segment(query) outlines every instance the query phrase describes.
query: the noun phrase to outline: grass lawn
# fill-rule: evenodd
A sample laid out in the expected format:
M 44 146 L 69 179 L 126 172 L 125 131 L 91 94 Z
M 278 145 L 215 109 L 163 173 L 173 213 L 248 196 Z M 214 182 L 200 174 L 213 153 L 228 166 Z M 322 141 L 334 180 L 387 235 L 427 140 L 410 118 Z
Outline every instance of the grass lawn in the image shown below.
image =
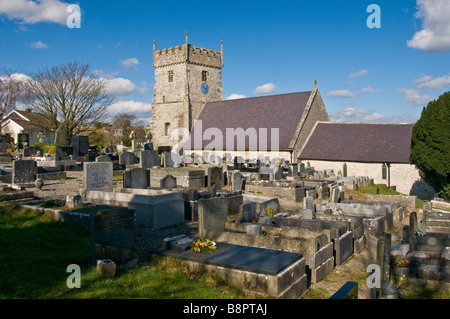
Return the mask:
M 96 299 L 141 298 L 188 299 L 247 298 L 240 290 L 229 286 L 217 275 L 201 273 L 190 273 L 182 261 L 171 258 L 154 257 L 146 260 L 138 267 L 125 271 L 118 272 L 115 279 L 102 279 L 94 267 L 89 267 L 89 249 L 88 232 L 74 226 L 58 222 L 43 214 L 32 210 L 24 209 L 14 204 L 1 203 L 0 208 L 4 212 L 0 214 L 0 298 L 21 298 L 32 299 L 43 298 L 85 299 L 92 298 Z M 68 276 L 72 274 L 65 271 L 70 264 L 78 264 L 81 268 L 81 288 L 69 289 L 66 284 Z

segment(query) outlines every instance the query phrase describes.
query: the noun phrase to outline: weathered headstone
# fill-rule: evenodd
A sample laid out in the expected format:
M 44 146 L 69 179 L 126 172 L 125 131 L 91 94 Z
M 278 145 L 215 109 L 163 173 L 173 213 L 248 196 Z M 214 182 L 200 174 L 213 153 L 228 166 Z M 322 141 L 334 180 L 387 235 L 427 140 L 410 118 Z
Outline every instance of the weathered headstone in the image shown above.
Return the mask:
M 160 188 L 165 189 L 169 189 L 176 188 L 177 186 L 177 182 L 176 177 L 175 177 L 171 175 L 167 175 L 161 179 L 160 182 Z
M 87 136 L 73 136 L 72 138 L 73 156 L 78 157 L 83 157 L 87 155 L 88 154 L 89 146 L 89 137 Z
M 310 209 L 315 210 L 314 199 L 313 197 L 304 197 L 303 202 L 303 208 L 306 209 Z
M 391 263 L 390 265 L 391 249 L 391 234 L 385 233 L 378 239 L 377 246 L 377 263 L 380 268 L 381 273 L 380 276 L 381 287 L 387 281 L 389 281 L 390 273 L 390 269 Z
M 153 143 L 151 142 L 148 142 L 144 143 L 144 151 L 149 151 L 149 150 L 153 151 Z
M 155 166 L 159 167 L 160 166 L 160 162 L 159 160 L 157 151 L 149 150 L 145 150 L 140 152 L 140 166 L 143 168 L 152 168 Z
M 251 222 L 256 219 L 256 203 L 252 202 L 251 202 L 244 204 L 240 205 L 239 218 L 241 222 Z
M 199 233 L 200 237 L 204 237 L 209 229 L 210 230 L 220 231 L 225 230 L 227 219 L 227 200 L 225 196 L 221 196 L 223 197 L 219 197 L 208 199 L 199 199 L 198 204 L 198 225 Z
M 82 206 L 83 205 L 81 196 L 79 195 L 67 195 L 66 198 L 66 206 L 70 208 L 77 208 Z
M 126 152 L 119 154 L 119 165 L 133 165 L 137 163 L 136 157 L 134 153 L 130 152 Z
M 331 190 L 331 202 L 334 203 L 338 203 L 340 199 L 340 192 L 339 187 L 333 187 Z
M 252 225 L 248 225 L 246 231 L 247 229 L 247 234 L 250 235 L 260 236 L 262 233 L 262 226 L 257 224 L 250 224 Z
M 241 182 L 243 178 L 242 174 L 239 172 L 233 172 L 231 176 L 232 184 L 232 190 L 235 191 L 241 191 Z
M 34 184 L 36 178 L 37 168 L 36 161 L 32 160 L 17 160 L 13 162 L 12 173 L 12 184 L 21 185 Z
M 145 189 L 150 186 L 150 172 L 148 169 L 142 168 L 135 168 L 128 170 L 123 173 L 123 187 L 126 188 Z
M 215 185 L 216 189 L 220 190 L 222 187 L 224 183 L 223 182 L 223 168 L 221 167 L 209 167 L 208 169 L 207 186 L 211 186 Z
M 161 166 L 165 168 L 168 167 L 174 167 L 174 163 L 172 159 L 172 154 L 169 152 L 164 152 L 161 156 L 161 162 L 162 160 Z
M 418 230 L 418 226 L 417 213 L 415 212 L 411 212 L 410 214 L 409 233 L 409 237 L 410 243 L 412 240 L 412 244 L 415 240 L 417 235 Z
M 112 190 L 113 184 L 113 166 L 112 162 L 102 162 L 98 163 L 92 162 L 93 163 L 84 162 L 83 167 L 83 189 L 94 189 L 111 188 Z
M 101 156 L 97 156 L 95 159 L 96 162 L 109 162 L 111 161 L 111 157 L 107 155 L 99 155 Z
M 274 179 L 277 180 L 282 180 L 283 178 L 283 168 L 278 165 L 274 168 Z
M 54 144 L 59 145 L 65 145 L 66 143 L 66 133 L 63 125 L 62 125 L 55 131 L 55 135 Z

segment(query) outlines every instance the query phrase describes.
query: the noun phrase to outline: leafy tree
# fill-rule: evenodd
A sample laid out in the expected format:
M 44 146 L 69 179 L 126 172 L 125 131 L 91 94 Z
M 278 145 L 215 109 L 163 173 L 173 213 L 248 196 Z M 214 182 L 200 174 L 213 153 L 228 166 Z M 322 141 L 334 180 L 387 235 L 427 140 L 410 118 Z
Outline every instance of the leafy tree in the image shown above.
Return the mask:
M 446 92 L 436 100 L 430 102 L 423 110 L 420 118 L 415 125 L 413 129 L 411 146 L 410 161 L 418 167 L 422 178 L 435 189 L 439 196 L 450 201 L 450 92 Z

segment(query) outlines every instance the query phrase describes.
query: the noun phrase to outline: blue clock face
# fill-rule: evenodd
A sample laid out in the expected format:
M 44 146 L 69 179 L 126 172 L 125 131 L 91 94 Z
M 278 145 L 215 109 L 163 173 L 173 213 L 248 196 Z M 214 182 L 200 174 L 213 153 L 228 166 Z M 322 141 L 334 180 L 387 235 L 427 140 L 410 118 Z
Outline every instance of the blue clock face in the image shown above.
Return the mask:
M 204 94 L 208 93 L 209 87 L 207 83 L 203 82 L 201 85 L 201 90 L 203 94 Z

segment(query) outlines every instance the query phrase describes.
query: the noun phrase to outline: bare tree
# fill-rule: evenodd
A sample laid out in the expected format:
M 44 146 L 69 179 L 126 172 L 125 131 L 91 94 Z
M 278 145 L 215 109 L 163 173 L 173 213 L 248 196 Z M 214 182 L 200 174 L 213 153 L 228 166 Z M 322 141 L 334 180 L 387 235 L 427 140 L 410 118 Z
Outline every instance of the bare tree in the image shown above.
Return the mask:
M 34 112 L 48 116 L 51 120 L 45 128 L 51 130 L 56 130 L 61 124 L 64 128 L 66 133 L 66 144 L 69 145 L 73 136 L 83 132 L 87 130 L 97 122 L 106 117 L 107 107 L 112 103 L 114 99 L 109 93 L 106 80 L 97 78 L 89 69 L 89 64 L 81 64 L 77 62 L 72 62 L 39 71 L 32 75 L 32 79 L 27 86 L 28 92 L 34 99 L 28 104 Z
M 28 93 L 26 89 L 26 84 L 29 80 L 29 77 L 24 74 L 10 71 L 5 69 L 1 71 L 0 80 L 0 118 L 1 118 L 11 111 L 16 109 L 18 103 L 26 103 L 30 101 L 31 97 Z

